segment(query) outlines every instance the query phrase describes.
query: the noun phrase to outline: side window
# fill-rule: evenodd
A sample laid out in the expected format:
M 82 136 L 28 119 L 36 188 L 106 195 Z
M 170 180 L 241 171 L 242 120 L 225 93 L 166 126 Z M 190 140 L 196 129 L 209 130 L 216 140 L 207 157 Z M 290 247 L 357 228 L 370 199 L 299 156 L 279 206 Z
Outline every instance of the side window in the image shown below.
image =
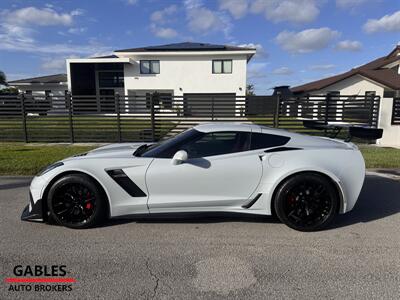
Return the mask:
M 140 60 L 140 73 L 143 74 L 159 74 L 160 72 L 160 61 L 158 60 Z
M 281 146 L 286 144 L 290 139 L 289 137 L 282 136 L 269 134 L 257 133 L 252 133 L 251 136 L 251 150 L 261 149 L 266 148 Z
M 186 144 L 181 147 L 181 150 L 187 151 L 189 158 L 196 158 L 203 157 L 226 154 L 244 151 L 247 151 L 249 148 L 250 137 L 250 133 L 244 132 L 214 132 L 212 133 L 208 133 L 196 140 Z

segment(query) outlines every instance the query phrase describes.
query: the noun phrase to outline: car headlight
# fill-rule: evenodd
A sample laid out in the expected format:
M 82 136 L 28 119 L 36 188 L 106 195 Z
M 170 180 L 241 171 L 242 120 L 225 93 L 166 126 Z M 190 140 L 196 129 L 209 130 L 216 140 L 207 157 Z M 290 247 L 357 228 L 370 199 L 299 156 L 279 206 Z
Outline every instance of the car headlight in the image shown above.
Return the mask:
M 50 165 L 49 165 L 40 171 L 37 176 L 41 176 L 50 171 L 54 169 L 63 165 L 65 164 L 62 162 L 57 162 L 55 163 L 54 163 Z

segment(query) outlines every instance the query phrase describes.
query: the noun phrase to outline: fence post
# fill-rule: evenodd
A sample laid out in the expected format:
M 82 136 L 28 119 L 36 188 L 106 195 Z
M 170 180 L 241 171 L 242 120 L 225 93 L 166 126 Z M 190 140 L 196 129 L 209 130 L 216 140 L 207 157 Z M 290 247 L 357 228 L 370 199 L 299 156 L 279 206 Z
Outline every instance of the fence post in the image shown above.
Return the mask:
M 276 97 L 276 102 L 274 118 L 273 122 L 273 126 L 276 128 L 280 127 L 279 126 L 279 122 L 280 108 L 280 98 L 281 98 L 279 94 Z
M 23 135 L 25 143 L 28 143 L 28 136 L 27 129 L 26 116 L 25 99 L 25 94 L 23 93 L 21 93 L 19 97 L 21 102 L 21 106 L 22 122 Z
M 333 96 L 328 93 L 326 96 L 325 107 L 325 123 L 328 124 L 329 118 L 329 109 L 331 102 L 331 97 Z M 326 128 L 325 131 L 326 133 Z
M 369 96 L 370 100 L 370 111 L 369 120 L 369 124 L 372 128 L 373 124 L 373 120 L 375 101 L 375 96 Z
M 154 143 L 155 141 L 155 112 L 154 105 L 153 94 L 151 94 L 150 98 L 151 120 L 151 138 Z
M 120 97 L 119 93 L 116 93 L 115 96 L 115 104 L 117 116 L 117 137 L 119 144 L 122 140 L 121 131 L 120 112 Z
M 211 98 L 211 103 L 212 101 L 211 106 L 211 116 L 213 122 L 214 119 L 214 102 L 215 100 L 213 96 Z
M 68 106 L 69 125 L 70 137 L 70 142 L 73 143 L 74 143 L 74 138 L 73 121 L 73 109 L 72 96 L 70 92 L 68 92 L 65 94 L 66 100 L 66 102 Z

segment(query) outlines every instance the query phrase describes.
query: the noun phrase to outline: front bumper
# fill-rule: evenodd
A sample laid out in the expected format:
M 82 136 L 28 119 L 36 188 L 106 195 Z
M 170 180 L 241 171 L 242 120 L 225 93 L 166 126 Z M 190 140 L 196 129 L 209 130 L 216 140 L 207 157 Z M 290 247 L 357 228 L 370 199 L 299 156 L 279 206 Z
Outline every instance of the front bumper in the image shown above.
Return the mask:
M 32 220 L 39 221 L 43 221 L 43 210 L 42 199 L 37 200 L 34 204 L 31 192 L 29 195 L 30 199 L 30 204 L 25 207 L 23 211 L 21 216 L 21 220 L 28 221 L 34 221 Z

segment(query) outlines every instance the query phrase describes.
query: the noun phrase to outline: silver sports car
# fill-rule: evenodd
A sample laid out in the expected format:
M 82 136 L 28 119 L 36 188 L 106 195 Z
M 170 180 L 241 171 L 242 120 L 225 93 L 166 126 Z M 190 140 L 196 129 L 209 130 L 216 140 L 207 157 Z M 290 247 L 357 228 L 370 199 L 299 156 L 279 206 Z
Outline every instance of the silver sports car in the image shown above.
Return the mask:
M 319 230 L 329 224 L 337 213 L 346 213 L 354 207 L 363 184 L 365 171 L 364 159 L 355 144 L 324 137 L 314 137 L 256 125 L 226 123 L 210 123 L 196 126 L 169 139 L 156 144 L 132 143 L 112 144 L 51 164 L 34 178 L 30 187 L 30 203 L 23 212 L 22 219 L 52 221 L 71 228 L 84 228 L 96 225 L 108 218 L 138 214 L 190 212 L 230 212 L 265 215 L 275 214 L 281 221 L 292 228 L 303 231 Z

